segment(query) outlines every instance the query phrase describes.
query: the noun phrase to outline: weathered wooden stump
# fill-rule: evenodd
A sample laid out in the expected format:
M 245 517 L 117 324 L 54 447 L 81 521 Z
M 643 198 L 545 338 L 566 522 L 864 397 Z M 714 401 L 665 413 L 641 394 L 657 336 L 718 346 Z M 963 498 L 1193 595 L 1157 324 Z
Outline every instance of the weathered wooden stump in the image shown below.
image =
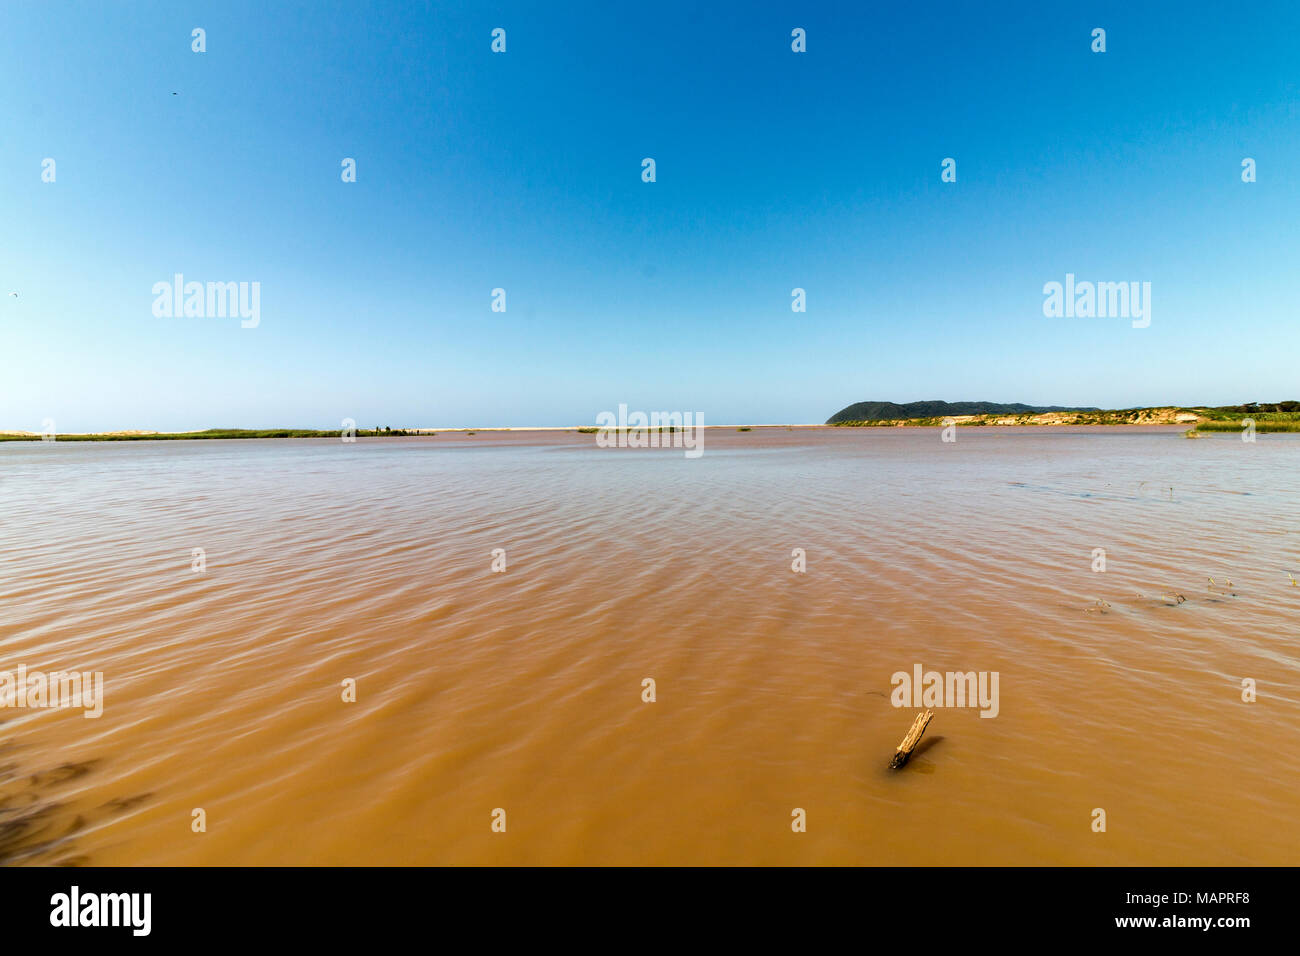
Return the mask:
M 894 770 L 901 769 L 908 762 L 913 751 L 920 741 L 931 719 L 935 716 L 935 711 L 927 710 L 917 715 L 910 729 L 898 747 L 889 765 L 890 769 Z

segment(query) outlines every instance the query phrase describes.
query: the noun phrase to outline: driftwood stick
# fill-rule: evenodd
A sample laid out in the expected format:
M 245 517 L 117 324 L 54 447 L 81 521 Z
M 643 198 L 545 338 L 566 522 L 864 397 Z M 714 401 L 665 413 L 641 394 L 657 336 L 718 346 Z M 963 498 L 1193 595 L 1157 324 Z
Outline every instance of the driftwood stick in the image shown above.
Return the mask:
M 908 762 L 913 751 L 920 741 L 930 721 L 935 715 L 934 711 L 928 709 L 917 715 L 915 720 L 905 737 L 898 747 L 889 765 L 890 769 L 900 769 Z

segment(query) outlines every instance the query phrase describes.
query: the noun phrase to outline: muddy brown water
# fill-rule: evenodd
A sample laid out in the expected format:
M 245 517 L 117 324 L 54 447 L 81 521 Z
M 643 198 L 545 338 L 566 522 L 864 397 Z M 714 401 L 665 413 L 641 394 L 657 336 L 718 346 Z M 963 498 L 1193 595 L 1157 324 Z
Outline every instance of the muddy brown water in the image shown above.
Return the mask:
M 1300 861 L 1300 591 L 1286 576 L 1300 573 L 1300 435 L 1181 437 L 1181 428 L 968 428 L 944 444 L 937 429 L 759 429 L 709 431 L 699 460 L 675 450 L 603 449 L 577 432 L 484 432 L 409 439 L 0 444 L 0 669 L 102 671 L 105 684 L 102 718 L 67 709 L 0 709 L 0 860 L 103 864 L 1293 864 Z M 891 706 L 892 673 L 925 670 L 999 672 L 999 715 L 988 720 L 975 708 L 942 708 L 905 771 L 884 769 L 916 710 Z M 791 832 L 793 809 L 806 811 L 807 833 Z M 794 548 L 806 551 L 807 573 L 791 572 Z M 1243 678 L 1257 681 L 1257 701 L 1242 701 Z M 1092 832 L 1093 809 L 1106 810 L 1106 833 Z M 191 831 L 194 809 L 205 810 L 207 832 Z M 346 679 L 356 680 L 357 702 L 341 700 Z M 203 548 L 206 571 L 192 571 L 192 549 Z M 495 809 L 505 810 L 506 832 L 491 831 Z M 655 680 L 656 701 L 642 702 L 644 679 Z M 506 572 L 491 571 L 496 548 L 505 550 Z M 1094 571 L 1094 548 L 1106 549 L 1106 571 Z

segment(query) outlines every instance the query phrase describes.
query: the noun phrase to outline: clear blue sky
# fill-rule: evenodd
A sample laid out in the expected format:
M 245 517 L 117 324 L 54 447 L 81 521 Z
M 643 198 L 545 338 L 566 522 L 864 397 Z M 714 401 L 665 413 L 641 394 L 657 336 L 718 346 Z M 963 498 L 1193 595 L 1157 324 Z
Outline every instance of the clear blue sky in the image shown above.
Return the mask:
M 1300 3 L 805 3 L 278 3 L 4 2 L 0 15 L 0 428 L 77 430 L 292 425 L 554 425 L 592 422 L 606 408 L 703 411 L 707 422 L 818 422 L 854 400 L 952 399 L 1111 406 L 1300 399 Z M 1073 271 L 1081 279 L 1152 282 L 1151 328 L 1116 319 L 1044 318 L 1042 285 Z M 152 285 L 180 272 L 189 280 L 261 282 L 261 322 L 154 317 Z M 958 160 L 958 182 L 940 183 L 942 158 Z M 357 158 L 358 182 L 340 182 L 342 158 Z M 790 51 L 792 28 L 807 29 L 808 53 Z M 807 313 L 790 311 L 791 288 L 807 289 Z M 507 29 L 507 53 L 490 52 L 492 28 Z M 1092 28 L 1107 29 L 1107 53 L 1090 52 Z M 207 30 L 207 53 L 191 53 L 191 28 Z M 1240 162 L 1255 158 L 1259 182 L 1242 184 Z M 656 158 L 657 183 L 641 182 L 641 159 Z M 492 288 L 507 289 L 507 312 L 490 311 Z M 57 182 L 41 183 L 42 158 L 56 159 Z

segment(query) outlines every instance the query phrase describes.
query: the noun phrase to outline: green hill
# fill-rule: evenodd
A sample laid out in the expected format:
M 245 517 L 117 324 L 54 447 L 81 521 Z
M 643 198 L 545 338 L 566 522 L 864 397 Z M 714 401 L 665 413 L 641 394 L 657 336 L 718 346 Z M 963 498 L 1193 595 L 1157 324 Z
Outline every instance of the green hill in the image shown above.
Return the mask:
M 914 419 L 987 414 L 1036 414 L 1067 411 L 1099 411 L 1091 407 L 1047 406 L 1033 406 L 1017 403 L 998 403 L 978 401 L 952 402 L 933 400 L 899 404 L 894 402 L 874 401 L 857 402 L 836 413 L 827 420 L 827 425 L 855 421 L 876 421 Z

